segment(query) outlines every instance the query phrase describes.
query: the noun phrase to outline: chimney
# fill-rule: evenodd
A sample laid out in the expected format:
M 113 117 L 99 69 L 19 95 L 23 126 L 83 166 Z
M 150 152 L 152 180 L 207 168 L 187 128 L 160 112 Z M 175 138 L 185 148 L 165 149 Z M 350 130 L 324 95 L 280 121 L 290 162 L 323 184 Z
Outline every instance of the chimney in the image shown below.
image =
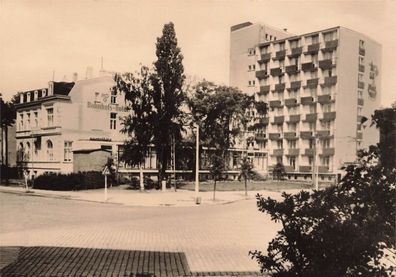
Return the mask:
M 53 95 L 54 93 L 54 82 L 52 81 L 51 80 L 48 84 L 48 96 Z
M 78 74 L 79 73 L 75 72 L 73 74 L 73 79 L 72 80 L 73 82 L 77 82 L 78 80 Z
M 283 32 L 287 32 L 288 29 L 286 28 L 282 29 L 285 31 Z
M 88 66 L 86 70 L 86 79 L 90 79 L 93 78 L 93 70 L 92 66 Z

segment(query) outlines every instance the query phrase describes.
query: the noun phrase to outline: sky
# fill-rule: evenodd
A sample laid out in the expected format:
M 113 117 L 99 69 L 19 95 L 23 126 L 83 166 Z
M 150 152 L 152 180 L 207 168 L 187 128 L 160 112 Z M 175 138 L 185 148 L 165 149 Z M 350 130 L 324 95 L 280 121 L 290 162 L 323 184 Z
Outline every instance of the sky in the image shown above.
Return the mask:
M 197 76 L 223 84 L 228 84 L 229 68 L 229 38 L 231 26 L 246 21 L 262 23 L 281 28 L 287 28 L 290 33 L 301 34 L 336 26 L 342 26 L 364 33 L 382 44 L 383 48 L 382 73 L 383 71 L 381 105 L 385 107 L 396 101 L 396 77 L 396 0 L 370 1 L 271 1 L 245 0 L 241 1 L 225 0 L 176 1 L 78 0 L 37 0 L 33 1 L 13 0 L 0 0 L 0 91 L 6 100 L 10 99 L 15 92 L 46 87 L 49 80 L 62 81 L 71 81 L 73 73 L 77 72 L 80 78 L 85 78 L 86 68 L 92 66 L 96 75 L 101 67 L 101 56 L 106 70 L 121 72 L 137 70 L 142 65 L 151 65 L 155 58 L 155 39 L 160 36 L 163 25 L 170 21 L 174 22 L 179 45 L 184 56 L 185 73 L 192 76 Z

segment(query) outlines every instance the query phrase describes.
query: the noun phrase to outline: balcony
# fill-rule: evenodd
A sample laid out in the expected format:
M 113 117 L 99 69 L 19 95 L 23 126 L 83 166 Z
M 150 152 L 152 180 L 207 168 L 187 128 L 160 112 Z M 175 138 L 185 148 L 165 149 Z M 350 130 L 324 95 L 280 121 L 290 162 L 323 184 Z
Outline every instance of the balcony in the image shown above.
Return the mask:
M 296 132 L 284 132 L 284 138 L 289 140 L 298 139 L 296 135 Z
M 312 167 L 310 166 L 299 166 L 299 172 L 312 172 Z
M 272 155 L 275 156 L 282 156 L 284 152 L 284 149 L 273 149 Z
M 295 149 L 288 149 L 288 155 L 291 156 L 298 156 L 299 154 L 299 149 L 297 148 Z
M 370 97 L 374 98 L 376 95 L 377 94 L 376 89 L 376 85 L 369 84 L 368 87 L 368 92 Z
M 313 62 L 306 62 L 308 63 L 303 63 L 302 66 L 302 70 L 305 72 L 309 71 L 313 71 L 317 69 L 317 68 Z
M 270 71 L 270 75 L 274 77 L 280 76 L 283 75 L 282 69 L 280 68 L 272 68 Z
M 267 117 L 263 117 L 265 118 L 260 118 L 259 121 L 260 124 L 267 125 L 269 124 L 269 118 Z
M 283 92 L 285 89 L 285 83 L 281 83 L 279 84 L 275 84 L 275 88 L 274 88 L 273 92 Z
M 318 53 L 320 47 L 320 43 L 313 43 L 315 44 L 308 45 L 307 50 L 308 51 L 304 52 L 305 55 L 310 54 L 314 54 Z
M 273 123 L 276 124 L 280 124 L 284 122 L 284 116 L 275 116 L 274 119 Z
M 265 95 L 269 93 L 270 89 L 270 85 L 265 85 L 267 86 L 260 86 L 260 89 L 258 93 L 260 95 Z
M 289 173 L 295 172 L 295 168 L 293 166 L 287 165 L 285 166 L 284 167 L 286 172 Z
M 319 95 L 318 98 L 318 102 L 321 104 L 326 104 L 331 103 L 331 95 Z
M 332 69 L 335 64 L 334 65 L 332 59 L 326 59 L 324 60 L 320 60 L 319 63 L 319 68 L 322 68 L 320 69 L 325 70 Z
M 288 75 L 298 74 L 297 73 L 299 72 L 298 67 L 297 65 L 288 65 L 290 66 L 286 66 L 285 71 Z
M 272 140 L 277 140 L 281 139 L 281 134 L 279 133 L 269 133 L 269 139 Z
M 295 47 L 297 48 L 292 48 L 291 50 L 291 54 L 288 55 L 289 58 L 294 58 L 299 57 L 302 53 L 302 47 Z
M 269 61 L 271 57 L 271 53 L 264 53 L 266 54 L 261 54 L 260 59 L 259 58 L 257 62 L 260 63 L 264 63 Z
M 336 85 L 337 81 L 337 76 L 331 76 L 329 77 L 325 77 L 324 79 L 324 83 L 320 85 L 322 86 L 320 87 L 330 87 Z
M 313 148 L 306 148 L 304 152 L 304 155 L 309 156 L 313 156 L 315 152 L 315 149 Z
M 363 139 L 363 133 L 361 132 L 357 132 L 357 134 L 356 139 L 361 140 Z
M 313 136 L 312 131 L 300 131 L 300 138 L 305 139 L 311 139 Z
M 364 56 L 365 56 L 365 49 L 360 47 L 359 48 L 359 55 Z
M 289 91 L 293 90 L 297 90 L 301 88 L 301 81 L 292 81 L 290 84 L 290 88 L 288 88 Z
M 337 48 L 338 44 L 338 39 L 334 39 L 336 40 L 326 41 L 325 43 L 325 47 L 320 50 L 323 52 L 331 52 L 335 50 Z
M 310 96 L 306 96 L 308 97 L 301 97 L 300 101 L 302 105 L 309 105 L 314 103 L 314 98 Z
M 330 130 L 319 130 L 316 132 L 316 136 L 319 138 L 327 138 L 331 137 L 330 132 Z
M 267 140 L 266 135 L 265 133 L 259 133 L 255 134 L 255 140 L 258 141 L 263 141 Z
M 267 70 L 259 70 L 255 72 L 256 78 L 261 79 L 263 79 L 269 77 Z
M 281 51 L 277 51 L 275 54 L 275 57 L 271 58 L 274 60 L 281 60 L 285 59 L 286 55 L 286 50 L 279 50 Z
M 358 81 L 358 88 L 360 89 L 364 89 L 365 85 L 365 83 L 363 82 Z
M 358 98 L 357 101 L 358 105 L 363 106 L 364 104 L 364 99 L 360 98 Z
M 278 108 L 282 107 L 281 101 L 279 100 L 272 100 L 274 101 L 270 101 L 270 103 L 269 103 L 271 108 Z
M 365 66 L 364 65 L 360 65 L 359 63 L 358 70 L 359 72 L 364 73 L 365 71 Z
M 288 98 L 290 99 L 285 99 L 285 106 L 290 107 L 298 106 L 297 99 L 295 98 Z
M 335 154 L 335 149 L 333 148 L 323 148 L 322 151 L 321 155 L 324 156 L 331 156 Z
M 316 88 L 318 86 L 319 82 L 319 78 L 314 78 L 312 79 L 308 79 L 305 87 L 303 88 Z
M 325 173 L 329 172 L 329 167 L 327 166 L 318 166 L 318 172 L 321 173 Z
M 325 121 L 330 121 L 335 120 L 336 116 L 336 112 L 335 111 L 333 112 L 324 112 L 323 114 L 323 118 L 320 120 Z
M 304 121 L 307 122 L 316 122 L 317 118 L 317 113 L 310 113 L 312 114 L 307 114 Z
M 298 123 L 300 120 L 300 115 L 290 115 L 289 118 L 288 122 L 291 123 Z

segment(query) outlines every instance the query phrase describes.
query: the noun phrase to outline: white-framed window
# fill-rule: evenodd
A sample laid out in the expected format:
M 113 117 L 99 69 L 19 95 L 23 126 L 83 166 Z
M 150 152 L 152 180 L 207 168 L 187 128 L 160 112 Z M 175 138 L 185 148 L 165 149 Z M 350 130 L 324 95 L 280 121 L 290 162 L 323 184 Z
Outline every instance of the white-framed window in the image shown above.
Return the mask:
M 72 141 L 64 141 L 64 161 L 68 162 L 72 161 Z
M 20 118 L 19 125 L 19 130 L 23 130 L 24 128 L 24 115 L 21 111 L 19 118 Z
M 26 128 L 29 129 L 30 129 L 31 125 L 31 115 L 29 111 L 26 115 L 27 115 L 26 118 L 26 122 L 27 120 L 26 124 Z
M 46 146 L 47 150 L 47 160 L 52 161 L 53 161 L 54 157 L 53 150 L 53 144 L 51 140 L 47 140 Z
M 54 120 L 54 109 L 52 108 L 48 108 L 46 109 L 47 113 L 47 125 L 48 127 L 53 126 Z
M 39 123 L 38 125 L 38 112 L 36 111 L 32 114 L 34 114 L 34 127 L 38 127 Z
M 116 129 L 116 125 L 117 113 L 110 113 L 110 129 L 116 130 L 114 129 Z

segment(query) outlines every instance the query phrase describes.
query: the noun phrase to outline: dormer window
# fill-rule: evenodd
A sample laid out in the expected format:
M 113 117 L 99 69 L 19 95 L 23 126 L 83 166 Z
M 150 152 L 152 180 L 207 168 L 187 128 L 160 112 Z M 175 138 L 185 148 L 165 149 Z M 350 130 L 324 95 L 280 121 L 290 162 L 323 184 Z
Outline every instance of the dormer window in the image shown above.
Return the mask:
M 53 95 L 54 91 L 54 82 L 50 81 L 52 82 L 49 82 L 48 95 L 49 96 Z
M 31 98 L 31 94 L 29 91 L 27 94 L 27 101 L 25 102 L 30 102 Z
M 38 98 L 38 91 L 36 91 L 38 90 L 34 91 L 34 100 L 37 100 Z
M 19 103 L 23 103 L 24 101 L 23 102 L 24 98 L 24 94 L 20 93 L 19 96 Z
M 47 90 L 46 89 L 42 89 L 42 97 L 46 97 L 47 94 Z

